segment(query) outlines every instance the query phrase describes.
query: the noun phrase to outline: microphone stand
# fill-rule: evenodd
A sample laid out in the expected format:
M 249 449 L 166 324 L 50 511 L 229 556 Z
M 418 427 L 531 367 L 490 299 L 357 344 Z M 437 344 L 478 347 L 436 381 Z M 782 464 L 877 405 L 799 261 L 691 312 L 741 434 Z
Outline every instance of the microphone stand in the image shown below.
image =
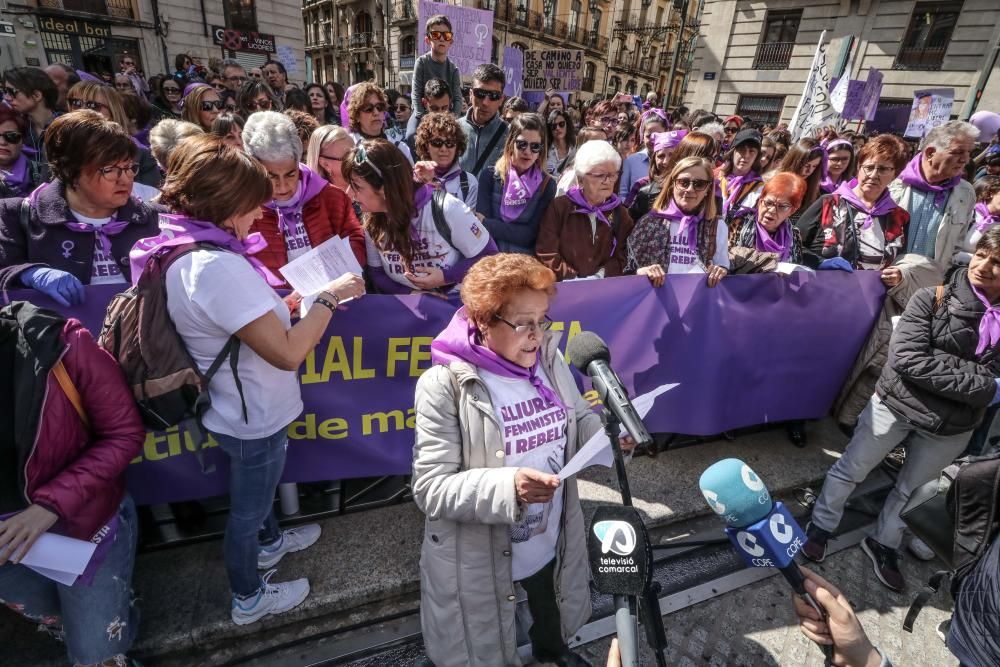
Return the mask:
M 639 661 L 638 622 L 636 611 L 638 606 L 648 643 L 654 651 L 658 667 L 667 667 L 665 652 L 667 644 L 658 597 L 661 587 L 657 581 L 646 586 L 641 599 L 637 599 L 633 596 L 614 595 L 616 627 L 623 667 L 638 667 Z M 605 431 L 612 447 L 615 466 L 623 505 L 633 507 L 632 497 L 626 471 L 624 458 L 619 442 L 621 423 L 611 411 L 604 407 L 602 414 Z

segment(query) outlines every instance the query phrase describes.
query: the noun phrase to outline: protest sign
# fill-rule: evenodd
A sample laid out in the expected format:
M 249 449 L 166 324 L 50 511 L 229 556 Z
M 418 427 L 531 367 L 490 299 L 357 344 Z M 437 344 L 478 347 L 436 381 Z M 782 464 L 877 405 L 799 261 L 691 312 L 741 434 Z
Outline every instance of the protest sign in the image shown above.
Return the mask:
M 862 95 L 860 114 L 860 118 L 869 121 L 874 119 L 875 115 L 881 95 L 883 82 L 883 76 L 879 69 L 871 68 L 868 75 Z
M 954 97 L 954 89 L 949 88 L 929 89 L 915 91 L 910 114 L 904 136 L 909 137 L 922 138 L 932 129 L 947 122 L 950 118 Z
M 425 23 L 429 17 L 439 14 L 447 16 L 452 25 L 453 41 L 447 57 L 456 65 L 461 74 L 470 75 L 479 64 L 493 62 L 492 52 L 493 38 L 493 11 L 469 8 L 443 3 L 432 2 L 421 0 L 419 4 L 418 17 L 418 25 L 422 34 Z M 419 54 L 426 53 L 430 48 L 424 39 L 419 39 Z
M 672 382 L 680 385 L 661 397 L 645 421 L 650 431 L 708 435 L 756 424 L 823 417 L 828 411 L 880 309 L 885 292 L 878 272 L 794 272 L 789 276 L 770 274 L 728 277 L 717 287 L 708 289 L 704 275 L 670 275 L 662 288 L 653 288 L 645 277 L 628 277 L 560 284 L 550 313 L 563 350 L 571 337 L 584 330 L 594 331 L 608 343 L 618 373 L 633 396 Z M 283 481 L 298 482 L 410 473 L 415 417 L 413 402 L 416 380 L 430 365 L 430 343 L 451 319 L 457 305 L 433 296 L 368 296 L 339 310 L 325 335 L 299 371 L 305 412 L 290 425 L 288 454 Z M 193 452 L 200 444 L 196 431 L 176 427 L 147 436 L 141 452 L 128 471 L 128 487 L 139 504 L 153 504 L 225 494 L 228 488 L 227 457 L 211 440 L 205 452 L 206 463 L 217 464 L 217 473 L 203 474 Z M 107 304 L 120 285 L 88 287 L 84 306 L 64 308 L 35 291 L 5 292 L 4 298 L 25 299 L 81 319 L 91 331 L 99 331 Z
M 505 47 L 503 55 L 503 65 L 506 83 L 503 92 L 506 97 L 521 96 L 523 91 L 523 73 L 524 55 L 522 50 L 514 47 Z
M 827 61 L 827 45 L 825 41 L 826 31 L 824 30 L 820 37 L 810 70 L 789 127 L 793 140 L 811 136 L 825 126 L 836 123 L 838 115 L 831 102 L 829 90 L 830 78 Z
M 550 89 L 561 91 L 576 91 L 581 90 L 584 67 L 583 50 L 529 50 L 524 52 L 524 61 L 523 70 L 524 76 L 523 91 L 542 91 Z

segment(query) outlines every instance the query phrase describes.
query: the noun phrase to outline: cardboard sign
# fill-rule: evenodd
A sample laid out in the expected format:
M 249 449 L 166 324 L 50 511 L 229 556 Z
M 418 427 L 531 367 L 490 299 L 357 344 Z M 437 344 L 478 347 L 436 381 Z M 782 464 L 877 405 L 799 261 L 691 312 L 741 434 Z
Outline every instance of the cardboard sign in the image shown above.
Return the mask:
M 429 17 L 440 14 L 447 16 L 452 25 L 453 41 L 447 57 L 458 67 L 459 72 L 464 75 L 470 75 L 478 65 L 493 62 L 492 54 L 493 36 L 493 11 L 468 8 L 444 3 L 430 2 L 426 0 L 421 0 L 419 4 L 417 27 L 422 36 L 426 21 Z M 429 47 L 425 39 L 418 37 L 420 55 L 429 51 Z
M 949 121 L 954 100 L 954 89 L 950 88 L 943 89 L 929 89 L 915 91 L 910 114 L 904 136 L 908 137 L 923 138 L 933 128 Z
M 550 89 L 562 91 L 577 91 L 581 89 L 584 69 L 583 50 L 529 50 L 524 52 L 524 90 L 544 91 Z
M 883 82 L 883 76 L 879 69 L 871 68 L 868 75 L 862 95 L 861 110 L 861 118 L 867 121 L 873 120 L 876 112 L 881 95 Z

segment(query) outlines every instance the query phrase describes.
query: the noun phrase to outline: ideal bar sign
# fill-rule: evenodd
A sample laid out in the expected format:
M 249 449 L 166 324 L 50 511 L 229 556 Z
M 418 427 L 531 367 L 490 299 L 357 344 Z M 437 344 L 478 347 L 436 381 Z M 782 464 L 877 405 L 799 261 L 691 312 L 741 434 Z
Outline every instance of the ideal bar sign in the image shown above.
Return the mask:
M 98 24 L 76 19 L 58 19 L 53 17 L 45 16 L 39 18 L 38 24 L 40 29 L 45 32 L 80 35 L 107 38 L 112 37 L 110 24 Z
M 274 35 L 230 29 L 219 26 L 213 26 L 213 43 L 233 51 L 247 51 L 272 53 L 276 51 Z

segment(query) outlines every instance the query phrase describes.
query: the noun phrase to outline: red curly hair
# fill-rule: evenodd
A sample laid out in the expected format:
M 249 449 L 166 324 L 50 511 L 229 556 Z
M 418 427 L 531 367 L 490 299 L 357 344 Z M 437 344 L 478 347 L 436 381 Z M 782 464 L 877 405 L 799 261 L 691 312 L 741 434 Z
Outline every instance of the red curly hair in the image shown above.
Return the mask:
M 470 321 L 478 325 L 485 325 L 492 322 L 516 293 L 526 289 L 544 291 L 551 299 L 556 293 L 555 286 L 556 278 L 554 272 L 532 256 L 518 253 L 501 253 L 481 259 L 468 271 L 463 280 L 461 288 L 461 298 Z

